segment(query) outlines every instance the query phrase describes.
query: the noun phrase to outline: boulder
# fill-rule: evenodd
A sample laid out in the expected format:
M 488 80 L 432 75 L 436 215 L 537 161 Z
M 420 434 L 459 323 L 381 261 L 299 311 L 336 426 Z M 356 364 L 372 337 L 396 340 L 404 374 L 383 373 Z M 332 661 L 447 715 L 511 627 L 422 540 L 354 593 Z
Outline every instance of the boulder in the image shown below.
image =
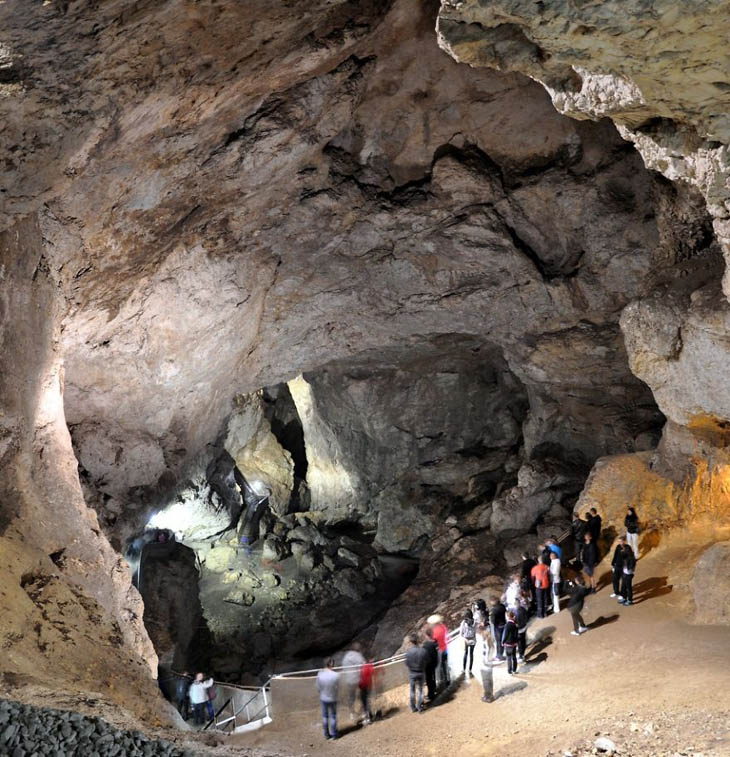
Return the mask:
M 227 571 L 234 565 L 238 563 L 238 550 L 228 545 L 219 544 L 209 551 L 205 559 L 205 568 L 209 571 L 217 573 L 222 573 Z
M 285 559 L 288 553 L 287 549 L 283 542 L 275 536 L 271 535 L 265 539 L 262 550 L 262 559 L 265 560 L 275 562 Z
M 702 624 L 721 625 L 730 625 L 730 573 L 727 568 L 730 563 L 730 541 L 714 544 L 704 552 L 696 564 L 690 585 L 696 609 L 695 621 Z

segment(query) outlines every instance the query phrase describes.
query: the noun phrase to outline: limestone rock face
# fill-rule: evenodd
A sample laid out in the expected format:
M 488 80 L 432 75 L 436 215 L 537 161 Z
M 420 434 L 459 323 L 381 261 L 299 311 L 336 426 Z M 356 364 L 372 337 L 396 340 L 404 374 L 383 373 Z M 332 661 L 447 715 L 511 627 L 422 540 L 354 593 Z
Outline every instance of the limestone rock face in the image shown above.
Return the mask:
M 697 563 L 690 584 L 696 608 L 696 621 L 705 624 L 719 624 L 726 625 L 730 624 L 730 587 L 728 583 L 727 563 L 730 558 L 730 542 L 723 542 L 714 545 L 705 551 Z

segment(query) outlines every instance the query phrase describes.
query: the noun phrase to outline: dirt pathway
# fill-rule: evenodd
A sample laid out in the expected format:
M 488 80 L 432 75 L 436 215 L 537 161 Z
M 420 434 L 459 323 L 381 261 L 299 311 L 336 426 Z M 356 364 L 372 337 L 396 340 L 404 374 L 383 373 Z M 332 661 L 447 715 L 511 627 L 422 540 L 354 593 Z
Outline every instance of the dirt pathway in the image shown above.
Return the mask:
M 546 634 L 532 664 L 511 679 L 501 665 L 495 676 L 495 692 L 501 693 L 493 704 L 482 703 L 479 679 L 464 683 L 451 700 L 420 715 L 408 712 L 406 691 L 396 692 L 402 705 L 397 712 L 372 726 L 346 731 L 336 742 L 324 743 L 317 717 L 289 718 L 257 733 L 236 738 L 235 743 L 295 754 L 423 757 L 427 755 L 526 757 L 537 755 L 590 754 L 596 737 L 608 736 L 624 755 L 647 757 L 654 755 L 730 755 L 730 726 L 727 718 L 730 675 L 730 628 L 692 625 L 688 622 L 692 606 L 687 585 L 695 561 L 708 543 L 699 538 L 687 545 L 687 534 L 672 537 L 639 561 L 635 583 L 635 605 L 625 608 L 609 597 L 611 589 L 607 574 L 597 595 L 587 598 L 584 616 L 591 630 L 580 637 L 572 637 L 570 617 L 565 611 L 531 625 L 531 634 Z

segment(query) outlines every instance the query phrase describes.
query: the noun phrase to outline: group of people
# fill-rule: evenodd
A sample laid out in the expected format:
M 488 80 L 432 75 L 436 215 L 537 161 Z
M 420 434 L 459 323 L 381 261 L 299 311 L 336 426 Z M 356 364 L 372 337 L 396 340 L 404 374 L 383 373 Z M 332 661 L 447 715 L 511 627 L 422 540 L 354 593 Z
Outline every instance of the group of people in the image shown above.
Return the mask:
M 215 714 L 214 701 L 217 695 L 213 679 L 205 677 L 204 673 L 198 672 L 192 679 L 187 671 L 177 680 L 176 694 L 177 708 L 184 720 L 189 720 L 191 708 L 195 725 L 202 725 L 208 720 L 212 720 Z
M 560 597 L 567 594 L 566 610 L 570 613 L 573 627 L 572 635 L 578 636 L 589 630 L 582 616 L 586 596 L 596 591 L 595 570 L 600 560 L 599 543 L 602 531 L 601 517 L 594 507 L 582 517 L 576 513 L 573 521 L 574 557 L 570 565 L 574 574 L 572 580 L 563 581 L 563 550 L 555 536 L 541 544 L 535 557 L 523 552 L 520 570 L 512 575 L 501 596 L 492 596 L 488 606 L 484 599 L 477 599 L 463 614 L 458 633 L 463 642 L 463 675 L 471 678 L 478 639 L 482 639 L 483 669 L 506 662 L 508 674 L 514 675 L 525 661 L 528 621 L 533 614 L 540 618 L 560 611 Z M 448 654 L 448 630 L 441 615 L 430 616 L 420 634 L 411 634 L 405 657 L 409 680 L 409 702 L 412 713 L 422 712 L 450 682 Z M 633 603 L 632 583 L 638 555 L 639 520 L 634 508 L 629 506 L 624 522 L 626 533 L 620 537 L 612 559 L 613 597 L 626 606 Z M 343 674 L 351 713 L 359 691 L 365 723 L 373 722 L 370 700 L 375 674 L 372 658 L 366 661 L 357 644 L 343 658 Z M 324 734 L 328 739 L 337 737 L 336 708 L 340 675 L 334 669 L 334 659 L 317 675 L 317 686 L 320 696 Z

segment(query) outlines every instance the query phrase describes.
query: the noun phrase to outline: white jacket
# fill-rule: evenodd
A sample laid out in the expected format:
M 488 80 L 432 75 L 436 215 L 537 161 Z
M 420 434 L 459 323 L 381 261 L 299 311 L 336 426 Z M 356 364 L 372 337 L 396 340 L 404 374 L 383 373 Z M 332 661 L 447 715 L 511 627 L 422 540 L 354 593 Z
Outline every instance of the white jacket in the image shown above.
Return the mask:
M 201 682 L 196 681 L 191 684 L 189 691 L 189 698 L 192 704 L 200 704 L 208 701 L 208 694 L 207 689 L 213 686 L 214 680 L 211 678 Z

